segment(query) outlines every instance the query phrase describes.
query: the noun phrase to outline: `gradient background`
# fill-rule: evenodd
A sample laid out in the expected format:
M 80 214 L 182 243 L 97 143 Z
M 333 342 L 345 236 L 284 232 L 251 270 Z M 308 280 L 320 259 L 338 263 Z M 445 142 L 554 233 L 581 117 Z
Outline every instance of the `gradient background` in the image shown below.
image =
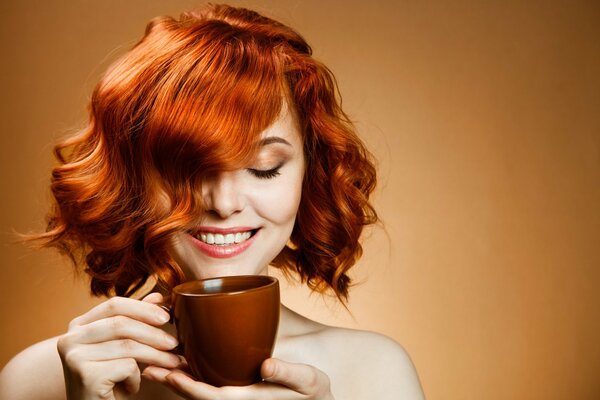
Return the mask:
M 314 47 L 316 57 L 327 63 L 337 76 L 346 108 L 379 161 L 380 184 L 374 200 L 387 229 L 371 229 L 365 248 L 365 255 L 353 274 L 359 285 L 353 289 L 349 314 L 333 300 L 314 295 L 292 284 L 284 293 L 285 302 L 302 313 L 328 323 L 380 331 L 400 341 L 413 357 L 428 399 L 600 399 L 600 81 L 600 3 L 595 1 L 478 1 L 432 2 L 402 1 L 258 1 L 230 2 L 255 8 L 298 29 Z M 95 83 L 106 66 L 141 37 L 147 21 L 155 15 L 174 14 L 202 3 L 195 1 L 100 0 L 90 1 L 2 1 L 0 8 L 1 65 L 0 172 L 3 184 L 0 212 L 0 318 L 0 366 L 28 344 L 65 331 L 68 321 L 99 301 L 87 295 L 85 282 L 76 280 L 69 264 L 50 251 L 35 251 L 14 243 L 13 230 L 24 232 L 41 230 L 47 205 L 52 142 L 84 124 L 85 106 Z

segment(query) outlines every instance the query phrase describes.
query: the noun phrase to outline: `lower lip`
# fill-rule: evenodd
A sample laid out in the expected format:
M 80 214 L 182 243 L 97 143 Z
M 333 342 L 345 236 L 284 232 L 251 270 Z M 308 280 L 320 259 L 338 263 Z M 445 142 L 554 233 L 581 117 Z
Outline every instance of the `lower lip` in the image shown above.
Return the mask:
M 260 229 L 254 235 L 247 240 L 242 242 L 230 245 L 212 245 L 205 243 L 200 240 L 189 234 L 188 235 L 192 242 L 194 246 L 206 255 L 215 258 L 228 258 L 233 257 L 243 252 L 251 246 L 255 239 L 259 235 Z

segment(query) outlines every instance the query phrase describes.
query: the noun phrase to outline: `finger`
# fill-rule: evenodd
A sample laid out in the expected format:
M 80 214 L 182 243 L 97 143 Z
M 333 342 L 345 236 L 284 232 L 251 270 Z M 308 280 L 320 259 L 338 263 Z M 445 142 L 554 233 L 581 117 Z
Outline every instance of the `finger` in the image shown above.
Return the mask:
M 148 302 L 154 304 L 158 306 L 162 309 L 168 314 L 169 314 L 170 318 L 168 322 L 171 324 L 173 323 L 173 316 L 171 313 L 170 303 L 169 298 L 164 296 L 161 293 L 155 292 L 151 293 L 142 299 L 143 302 Z
M 264 361 L 261 367 L 261 375 L 265 381 L 281 385 L 289 388 L 299 393 L 307 395 L 315 395 L 322 392 L 329 391 L 329 378 L 321 371 L 311 366 L 303 364 L 288 363 L 278 359 L 271 358 Z
M 145 377 L 148 373 L 153 379 L 168 386 L 172 390 L 181 396 L 198 400 L 210 399 L 231 400 L 297 400 L 306 398 L 306 396 L 281 385 L 262 382 L 248 386 L 226 386 L 218 388 L 210 385 L 203 382 L 195 381 L 193 377 L 181 370 L 169 370 L 153 367 L 149 367 L 144 371 Z
M 77 359 L 93 361 L 103 361 L 126 358 L 133 358 L 139 363 L 161 366 L 167 368 L 176 368 L 182 365 L 179 356 L 166 351 L 162 351 L 130 339 L 121 339 L 95 344 L 83 344 L 72 350 L 68 356 L 71 360 Z
M 139 368 L 137 363 L 133 358 L 122 359 L 99 362 L 89 365 L 84 373 L 91 376 L 85 380 L 92 381 L 88 386 L 88 391 L 99 394 L 105 398 L 110 398 L 115 389 L 116 385 L 121 384 L 128 393 L 137 393 L 140 387 L 141 379 Z
M 234 398 L 223 393 L 225 388 L 217 388 L 203 382 L 195 381 L 192 377 L 180 370 L 174 370 L 176 371 L 171 371 L 162 378 L 162 383 L 165 384 L 178 394 L 186 398 L 191 398 L 199 400 L 219 399 L 224 400 L 234 399 Z
M 160 329 L 134 319 L 123 316 L 114 316 L 116 317 L 105 318 L 73 329 L 68 335 L 68 340 L 78 343 L 86 344 L 99 343 L 119 339 L 131 339 L 158 349 L 165 350 L 173 350 L 178 344 L 177 339 Z
M 122 315 L 156 326 L 160 326 L 169 321 L 169 314 L 159 306 L 151 303 L 123 297 L 114 297 L 93 308 L 85 314 L 71 321 L 70 327 L 84 325 L 102 319 L 112 317 L 118 315 Z
M 164 297 L 161 293 L 157 292 L 152 292 L 144 297 L 142 300 L 143 302 L 147 302 L 155 304 L 164 302 Z
M 162 384 L 168 384 L 166 378 L 170 374 L 176 371 L 181 372 L 188 376 L 190 375 L 180 370 L 176 370 L 168 369 L 152 365 L 145 368 L 142 372 L 142 377 Z
M 171 370 L 155 366 L 147 366 L 142 372 L 142 377 L 146 378 L 153 381 L 161 383 L 166 383 L 166 376 L 173 372 Z
M 121 382 L 128 393 L 134 394 L 138 392 L 140 388 L 141 380 L 141 376 L 138 364 L 134 359 L 119 359 L 114 362 L 123 364 L 123 372 L 120 376 L 116 376 L 116 382 Z M 126 372 L 126 368 L 130 369 L 129 373 Z

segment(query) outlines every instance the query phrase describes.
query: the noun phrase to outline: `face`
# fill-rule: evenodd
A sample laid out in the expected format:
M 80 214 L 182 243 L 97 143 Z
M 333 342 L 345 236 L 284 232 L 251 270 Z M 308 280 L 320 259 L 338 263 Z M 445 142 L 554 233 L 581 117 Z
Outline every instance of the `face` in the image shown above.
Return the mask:
M 261 147 L 255 160 L 244 169 L 221 173 L 203 182 L 203 195 L 205 210 L 202 218 L 193 229 L 177 234 L 171 246 L 171 254 L 184 271 L 188 279 L 203 279 L 220 276 L 266 274 L 268 265 L 285 246 L 292 232 L 300 200 L 304 170 L 304 158 L 302 140 L 294 115 L 284 106 L 278 119 L 261 134 Z

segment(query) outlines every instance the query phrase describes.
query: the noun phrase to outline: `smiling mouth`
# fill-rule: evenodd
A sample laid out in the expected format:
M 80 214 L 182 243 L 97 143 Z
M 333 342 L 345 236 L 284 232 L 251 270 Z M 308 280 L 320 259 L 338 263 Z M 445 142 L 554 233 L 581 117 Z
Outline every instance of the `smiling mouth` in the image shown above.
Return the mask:
M 255 235 L 258 229 L 251 230 L 242 232 L 240 232 L 223 234 L 219 233 L 205 232 L 187 232 L 192 236 L 198 240 L 206 244 L 216 246 L 229 246 L 241 243 L 246 241 Z

